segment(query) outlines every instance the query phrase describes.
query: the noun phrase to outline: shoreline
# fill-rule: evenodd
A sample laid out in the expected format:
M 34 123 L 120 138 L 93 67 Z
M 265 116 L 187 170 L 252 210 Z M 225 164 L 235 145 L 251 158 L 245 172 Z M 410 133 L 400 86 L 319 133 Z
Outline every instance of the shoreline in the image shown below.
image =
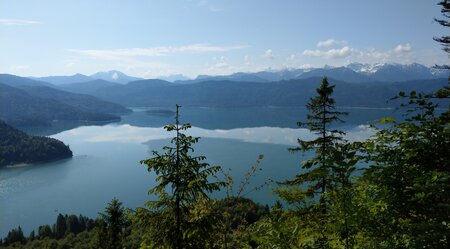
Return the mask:
M 20 168 L 29 167 L 38 164 L 49 163 L 58 161 L 66 159 L 73 158 L 73 155 L 69 157 L 63 157 L 47 160 L 40 161 L 29 163 L 22 162 L 22 163 L 11 164 L 2 166 L 0 166 L 0 171 L 3 167 L 3 169 L 9 169 Z
M 16 164 L 12 164 L 4 166 L 2 167 L 5 168 L 21 168 L 30 166 L 33 164 L 27 163 L 18 163 Z

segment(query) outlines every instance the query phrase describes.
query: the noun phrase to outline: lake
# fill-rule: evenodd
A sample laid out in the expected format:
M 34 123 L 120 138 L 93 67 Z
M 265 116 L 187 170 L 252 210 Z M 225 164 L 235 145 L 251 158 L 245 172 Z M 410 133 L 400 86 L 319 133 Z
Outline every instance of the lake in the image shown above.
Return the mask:
M 162 127 L 174 121 L 172 116 L 158 116 L 148 115 L 145 108 L 134 108 L 134 113 L 122 117 L 121 122 L 99 125 L 72 123 L 57 123 L 51 128 L 28 129 L 28 133 L 52 136 L 69 145 L 74 154 L 73 158 L 59 161 L 18 168 L 0 169 L 0 237 L 4 237 L 9 230 L 20 225 L 27 235 L 41 224 L 54 224 L 58 213 L 67 214 L 81 214 L 95 218 L 115 196 L 127 207 L 134 208 L 155 197 L 147 195 L 147 190 L 155 185 L 155 174 L 147 172 L 145 165 L 141 165 L 138 161 L 151 157 L 150 150 L 160 150 L 175 134 L 166 132 Z M 213 165 L 220 165 L 234 177 L 236 190 L 244 176 L 262 153 L 264 157 L 260 165 L 261 169 L 252 179 L 245 196 L 263 204 L 272 204 L 276 199 L 271 190 L 277 187 L 274 182 L 257 191 L 251 191 L 255 186 L 259 186 L 269 179 L 276 181 L 291 179 L 300 172 L 300 161 L 306 156 L 300 153 L 292 154 L 287 149 L 296 146 L 297 138 L 310 139 L 314 137 L 309 131 L 297 127 L 295 122 L 305 119 L 307 109 L 298 107 L 260 107 L 256 108 L 181 108 L 181 122 L 190 122 L 193 127 L 186 132 L 190 135 L 202 137 L 195 147 L 195 153 L 206 156 L 209 163 Z M 348 132 L 348 140 L 360 140 L 369 136 L 373 131 L 366 125 L 371 121 L 386 116 L 400 116 L 389 109 L 343 109 L 351 114 L 344 118 L 346 123 L 338 124 L 339 128 Z M 215 197 L 223 197 L 225 192 L 215 193 Z

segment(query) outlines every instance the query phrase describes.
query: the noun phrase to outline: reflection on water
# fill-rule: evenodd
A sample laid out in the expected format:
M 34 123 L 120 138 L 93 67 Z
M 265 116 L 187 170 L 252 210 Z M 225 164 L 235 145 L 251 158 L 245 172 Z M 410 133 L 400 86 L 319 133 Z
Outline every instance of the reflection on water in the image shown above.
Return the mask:
M 75 154 L 71 159 L 19 168 L 0 169 L 0 237 L 5 236 L 10 229 L 20 225 L 27 234 L 39 225 L 55 222 L 57 213 L 81 214 L 95 217 L 113 197 L 117 197 L 128 207 L 132 208 L 143 205 L 145 201 L 153 197 L 147 195 L 147 190 L 155 185 L 155 174 L 147 172 L 145 166 L 138 164 L 140 160 L 150 157 L 149 151 L 157 150 L 170 143 L 168 138 L 175 135 L 164 130 L 162 126 L 173 121 L 172 117 L 150 116 L 145 114 L 145 110 L 136 109 L 134 113 L 123 117 L 121 122 L 99 126 L 81 126 L 60 132 L 52 136 L 69 145 Z M 295 123 L 299 117 L 304 117 L 304 108 L 249 108 L 237 109 L 193 108 L 182 108 L 182 121 L 189 121 L 195 126 L 187 131 L 189 135 L 202 137 L 196 148 L 196 153 L 206 156 L 209 163 L 231 170 L 236 182 L 240 182 L 244 174 L 256 160 L 260 154 L 264 154 L 263 169 L 251 183 L 255 186 L 259 185 L 269 178 L 276 180 L 288 179 L 300 172 L 300 161 L 309 154 L 291 154 L 287 149 L 296 145 L 296 138 L 309 139 L 313 137 L 308 130 L 296 128 Z M 364 139 L 372 132 L 365 124 L 377 117 L 389 116 L 386 110 L 366 110 L 366 112 L 359 110 L 358 114 L 347 118 L 348 122 L 340 127 L 346 131 L 350 140 Z M 277 185 L 273 185 L 252 193 L 248 196 L 261 203 L 271 203 L 276 200 L 270 190 Z
M 253 127 L 268 127 L 297 128 L 297 122 L 306 119 L 307 109 L 303 107 L 256 107 L 234 108 L 209 108 L 187 107 L 181 107 L 181 122 L 188 122 L 196 127 L 210 130 L 219 129 L 231 129 Z M 346 122 L 335 124 L 340 127 L 353 127 L 362 124 L 367 124 L 370 122 L 383 117 L 390 116 L 397 118 L 401 118 L 401 113 L 395 110 L 391 109 L 361 108 L 339 108 L 339 111 L 347 112 L 350 114 L 342 119 Z M 161 116 L 147 115 L 146 112 L 149 108 L 133 108 L 133 113 L 122 117 L 120 124 L 129 124 L 133 126 L 144 127 L 161 127 L 174 121 L 173 116 Z
M 167 132 L 161 127 L 157 128 L 145 127 L 137 127 L 126 124 L 127 125 L 108 125 L 101 127 L 90 126 L 77 128 L 63 133 L 54 135 L 53 137 L 64 141 L 77 140 L 80 142 L 110 142 L 133 143 L 143 143 L 152 140 L 168 138 L 175 136 L 175 132 Z M 289 145 L 293 146 L 297 144 L 297 139 L 310 140 L 315 137 L 308 129 L 299 129 L 271 127 L 240 128 L 228 130 L 220 129 L 212 130 L 208 130 L 196 127 L 192 127 L 187 134 L 197 137 L 218 138 L 233 139 L 240 140 L 244 142 L 263 143 Z M 373 130 L 365 125 L 360 125 L 346 130 L 346 139 L 351 140 L 363 140 L 373 134 Z

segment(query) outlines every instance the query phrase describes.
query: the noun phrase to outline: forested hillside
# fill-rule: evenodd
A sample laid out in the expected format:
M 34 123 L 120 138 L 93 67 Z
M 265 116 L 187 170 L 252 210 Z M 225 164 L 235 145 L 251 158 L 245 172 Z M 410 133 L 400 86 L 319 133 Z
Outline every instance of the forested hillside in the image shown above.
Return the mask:
M 0 167 L 8 165 L 33 163 L 54 160 L 72 157 L 72 152 L 69 147 L 62 142 L 55 139 L 46 137 L 30 136 L 25 133 L 10 126 L 0 120 Z
M 105 121 L 118 120 L 121 118 L 116 114 L 123 114 L 129 112 L 129 110 L 119 105 L 97 99 L 91 96 L 71 93 L 61 91 L 44 86 L 21 86 L 21 88 L 16 88 L 0 83 L 0 118 L 11 125 L 20 126 L 50 125 L 52 121 L 57 120 L 92 121 Z
M 173 106 L 173 102 L 185 106 L 228 107 L 263 106 L 303 106 L 314 93 L 317 83 L 321 81 L 321 76 L 312 78 L 275 82 L 241 82 L 216 80 L 190 84 L 174 84 L 159 80 L 149 80 L 132 82 L 126 85 L 104 87 L 88 93 L 106 100 L 128 106 L 167 106 Z M 447 84 L 447 79 L 421 80 L 395 83 L 389 82 L 378 82 L 350 83 L 329 78 L 331 83 L 336 84 L 335 98 L 340 106 L 367 107 L 387 107 L 395 105 L 386 101 L 400 91 L 409 91 L 414 90 L 428 92 L 438 89 Z

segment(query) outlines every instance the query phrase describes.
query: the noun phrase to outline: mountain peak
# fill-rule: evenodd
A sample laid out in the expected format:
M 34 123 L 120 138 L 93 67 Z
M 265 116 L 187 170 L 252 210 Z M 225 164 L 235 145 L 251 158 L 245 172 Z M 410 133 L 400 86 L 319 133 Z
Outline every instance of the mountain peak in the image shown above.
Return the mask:
M 125 84 L 129 82 L 138 80 L 142 80 L 142 78 L 132 77 L 134 76 L 129 76 L 117 70 L 109 70 L 111 71 L 102 72 L 98 72 L 89 76 L 93 79 L 102 79 L 108 81 L 115 82 L 123 84 Z

